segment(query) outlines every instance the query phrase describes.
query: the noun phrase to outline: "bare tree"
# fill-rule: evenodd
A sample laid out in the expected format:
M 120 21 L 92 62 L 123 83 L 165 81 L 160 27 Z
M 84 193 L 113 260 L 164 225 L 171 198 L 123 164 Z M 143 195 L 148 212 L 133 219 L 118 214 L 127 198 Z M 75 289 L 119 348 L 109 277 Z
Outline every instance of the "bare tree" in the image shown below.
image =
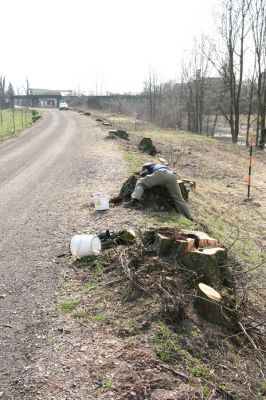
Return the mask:
M 265 0 L 253 0 L 251 4 L 250 10 L 250 14 L 252 23 L 252 31 L 255 50 L 256 70 L 256 75 L 257 85 L 256 89 L 257 99 L 257 113 L 256 136 L 256 144 L 263 148 L 265 143 L 265 110 L 266 106 L 265 104 L 266 96 L 265 92 L 266 64 L 266 9 Z
M 29 103 L 30 87 L 29 81 L 27 77 L 26 76 L 25 85 L 24 87 L 23 85 L 24 92 L 25 90 L 25 94 L 27 97 L 26 101 L 27 107 L 27 113 L 28 111 Z
M 230 126 L 232 139 L 233 143 L 237 143 L 239 134 L 240 112 L 240 103 L 244 69 L 244 58 L 246 50 L 245 45 L 245 41 L 250 30 L 251 26 L 248 19 L 251 0 L 225 0 L 223 3 L 223 9 L 220 18 L 220 27 L 219 31 L 222 42 L 222 47 L 213 42 L 213 56 L 211 59 L 212 63 L 220 75 L 227 89 L 229 100 L 229 109 L 224 108 L 222 102 L 220 103 L 221 111 L 228 122 Z
M 2 109 L 3 111 L 3 106 L 5 91 L 5 76 L 0 75 L 0 119 L 2 127 L 3 125 L 3 116 Z
M 207 49 L 207 42 L 202 35 L 200 42 L 195 40 L 190 60 L 187 65 L 183 64 L 183 75 L 186 86 L 187 115 L 187 129 L 194 132 L 202 134 L 204 130 L 203 127 L 205 108 L 206 92 L 206 80 L 209 70 L 210 48 Z
M 154 69 L 155 68 L 151 69 L 150 68 L 148 80 L 144 82 L 144 94 L 148 94 L 149 108 L 149 116 L 151 121 L 154 121 L 158 110 L 158 106 L 160 101 L 161 87 L 159 83 L 158 76 Z

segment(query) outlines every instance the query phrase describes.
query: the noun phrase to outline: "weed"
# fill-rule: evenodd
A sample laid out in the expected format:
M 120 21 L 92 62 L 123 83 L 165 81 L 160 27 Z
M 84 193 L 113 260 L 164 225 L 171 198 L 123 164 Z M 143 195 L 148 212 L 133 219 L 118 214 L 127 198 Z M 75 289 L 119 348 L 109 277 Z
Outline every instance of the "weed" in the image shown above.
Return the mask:
M 98 256 L 87 256 L 89 257 L 84 257 L 80 260 L 78 260 L 76 261 L 78 268 L 85 269 L 89 268 L 94 270 L 95 271 L 97 276 L 102 276 L 105 268 L 110 265 L 109 264 L 109 263 L 105 261 L 102 257 Z
M 70 313 L 76 308 L 79 303 L 80 302 L 76 299 L 70 299 L 72 298 L 65 300 L 58 304 L 58 309 L 64 313 Z
M 153 342 L 155 346 L 155 352 L 160 359 L 165 362 L 172 363 L 177 361 L 181 361 L 190 371 L 193 376 L 200 377 L 206 377 L 208 374 L 207 370 L 203 363 L 199 359 L 194 357 L 185 350 L 179 346 L 179 339 L 178 335 L 170 330 L 168 326 L 164 324 L 160 324 L 158 329 L 153 338 Z
M 86 312 L 82 310 L 74 310 L 71 312 L 71 316 L 75 318 L 83 318 L 87 316 Z
M 94 315 L 90 317 L 93 322 L 98 322 L 102 323 L 109 324 L 110 322 L 107 316 L 104 314 L 99 313 L 99 314 Z
M 201 377 L 205 378 L 206 376 L 206 368 L 202 367 L 201 365 L 197 365 L 197 366 L 191 368 L 190 371 L 193 376 L 197 377 Z
M 107 389 L 111 389 L 113 387 L 113 383 L 112 379 L 107 379 L 103 381 L 102 384 L 103 388 Z
M 203 386 L 202 389 L 202 393 L 204 398 L 208 398 L 209 394 L 210 394 L 210 390 L 207 386 Z
M 90 281 L 88 281 L 85 286 L 83 290 L 85 292 L 89 292 L 93 290 L 96 290 L 97 286 L 94 282 Z
M 60 288 L 58 289 L 62 292 L 66 292 L 71 291 L 71 290 L 73 286 L 71 283 L 65 282 L 67 283 L 62 284 Z

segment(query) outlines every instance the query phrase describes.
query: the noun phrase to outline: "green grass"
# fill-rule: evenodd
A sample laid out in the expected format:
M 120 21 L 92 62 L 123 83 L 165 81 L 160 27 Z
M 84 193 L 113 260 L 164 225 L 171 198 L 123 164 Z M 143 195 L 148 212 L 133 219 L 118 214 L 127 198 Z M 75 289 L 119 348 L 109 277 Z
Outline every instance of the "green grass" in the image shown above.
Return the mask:
M 86 312 L 82 310 L 78 310 L 74 309 L 71 313 L 71 316 L 75 318 L 83 318 L 87 317 L 87 313 Z
M 147 228 L 154 227 L 154 226 L 163 227 L 177 227 L 181 229 L 190 229 L 195 227 L 195 222 L 189 220 L 175 211 L 173 210 L 174 211 L 165 212 L 167 211 L 161 212 L 153 212 L 153 216 L 150 217 L 148 222 L 147 223 Z
M 14 134 L 30 126 L 42 116 L 39 110 L 28 110 L 20 108 L 22 109 L 14 109 L 2 110 L 2 115 L 3 123 L 1 123 L 1 116 L 0 119 L 0 142 L 9 138 Z
M 110 322 L 108 318 L 105 314 L 100 313 L 90 317 L 90 319 L 94 322 L 96 322 L 108 324 Z
M 194 357 L 188 352 L 180 346 L 179 341 L 180 338 L 177 334 L 170 330 L 168 326 L 162 323 L 159 326 L 152 339 L 153 344 L 156 355 L 160 358 L 163 362 L 170 363 L 182 362 L 189 370 L 191 374 L 195 377 L 199 377 L 206 378 L 208 374 L 207 369 L 200 359 Z
M 62 284 L 59 289 L 60 292 L 68 292 L 72 290 L 73 289 L 73 285 L 71 283 L 67 282 L 66 282 Z
M 76 299 L 71 298 L 63 301 L 58 304 L 58 308 L 61 312 L 66 313 L 72 313 L 75 309 L 79 303 L 80 302 Z
M 141 170 L 144 163 L 146 162 L 153 161 L 153 158 L 148 155 L 146 155 L 146 156 L 141 153 L 139 153 L 131 151 L 125 151 L 124 154 L 124 158 L 130 165 L 130 166 L 127 170 L 127 175 L 129 176 Z
M 84 292 L 88 292 L 93 291 L 97 289 L 97 285 L 94 282 L 90 281 L 86 283 L 83 290 Z

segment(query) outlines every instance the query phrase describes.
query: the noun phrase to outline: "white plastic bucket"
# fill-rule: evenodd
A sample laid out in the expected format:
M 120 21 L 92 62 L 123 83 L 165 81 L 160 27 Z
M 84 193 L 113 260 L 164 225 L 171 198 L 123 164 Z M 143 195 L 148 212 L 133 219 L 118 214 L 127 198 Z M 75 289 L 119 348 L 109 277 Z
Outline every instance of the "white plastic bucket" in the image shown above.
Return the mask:
M 79 234 L 81 235 L 75 235 L 71 240 L 70 246 L 70 250 L 72 255 L 79 259 L 85 256 L 88 256 L 93 254 L 98 255 L 101 251 L 101 242 L 97 235 Z
M 93 197 L 95 208 L 95 210 L 105 210 L 109 209 L 109 199 L 107 195 L 105 194 L 95 193 L 94 192 Z

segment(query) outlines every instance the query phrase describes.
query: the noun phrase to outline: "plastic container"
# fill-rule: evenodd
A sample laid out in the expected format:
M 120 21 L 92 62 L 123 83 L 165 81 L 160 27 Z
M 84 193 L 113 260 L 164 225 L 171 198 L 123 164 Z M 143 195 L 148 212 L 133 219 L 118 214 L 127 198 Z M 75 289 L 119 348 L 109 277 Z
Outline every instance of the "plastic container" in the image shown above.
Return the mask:
M 109 197 L 105 194 L 95 193 L 94 192 L 93 197 L 95 208 L 95 210 L 105 210 L 109 209 Z
M 70 246 L 70 250 L 72 255 L 79 259 L 85 256 L 94 255 L 98 255 L 101 251 L 101 242 L 97 235 L 79 234 L 81 235 L 75 235 L 71 240 Z

